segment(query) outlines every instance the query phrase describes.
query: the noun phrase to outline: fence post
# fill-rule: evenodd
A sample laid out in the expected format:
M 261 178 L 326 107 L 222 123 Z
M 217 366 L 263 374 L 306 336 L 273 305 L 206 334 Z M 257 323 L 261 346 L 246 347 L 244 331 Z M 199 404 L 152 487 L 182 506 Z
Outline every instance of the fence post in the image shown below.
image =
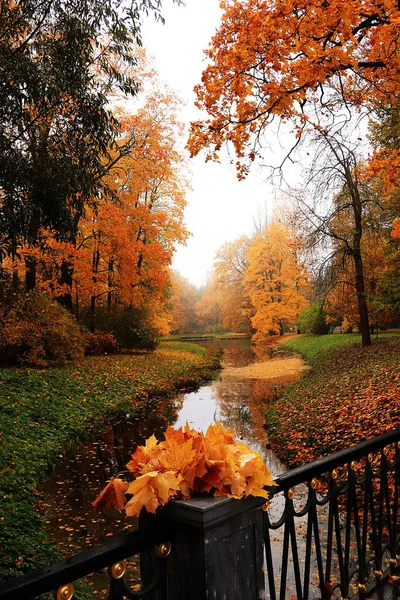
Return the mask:
M 263 517 L 261 507 L 264 502 L 261 498 L 250 497 L 242 500 L 235 500 L 224 497 L 216 498 L 200 497 L 182 501 L 172 501 L 160 511 L 155 518 L 147 517 L 141 520 L 141 526 L 164 527 L 171 532 L 171 552 L 162 568 L 161 578 L 154 598 L 165 600 L 203 600 L 207 599 L 224 600 L 257 600 L 265 598 L 265 577 L 263 567 L 264 558 L 263 543 Z

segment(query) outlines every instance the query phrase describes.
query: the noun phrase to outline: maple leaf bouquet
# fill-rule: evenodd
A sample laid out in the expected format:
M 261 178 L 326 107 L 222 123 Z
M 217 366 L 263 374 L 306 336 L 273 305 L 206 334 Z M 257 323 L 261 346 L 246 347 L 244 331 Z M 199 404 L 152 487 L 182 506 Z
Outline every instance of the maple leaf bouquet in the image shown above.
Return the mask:
M 99 512 L 112 506 L 119 510 L 125 509 L 127 516 L 138 516 L 143 507 L 149 512 L 155 513 L 158 507 L 166 504 L 172 498 L 187 498 L 198 493 L 207 493 L 217 496 L 226 496 L 239 499 L 250 495 L 269 498 L 265 486 L 274 485 L 271 474 L 258 453 L 242 442 L 235 442 L 232 430 L 227 430 L 218 422 L 208 428 L 206 434 L 190 429 L 188 425 L 176 430 L 170 427 L 164 433 L 165 441 L 159 442 L 153 434 L 144 445 L 137 448 L 127 466 L 136 478 L 129 484 L 119 478 L 113 478 L 92 504 L 95 511 Z M 126 494 L 133 496 L 128 501 Z

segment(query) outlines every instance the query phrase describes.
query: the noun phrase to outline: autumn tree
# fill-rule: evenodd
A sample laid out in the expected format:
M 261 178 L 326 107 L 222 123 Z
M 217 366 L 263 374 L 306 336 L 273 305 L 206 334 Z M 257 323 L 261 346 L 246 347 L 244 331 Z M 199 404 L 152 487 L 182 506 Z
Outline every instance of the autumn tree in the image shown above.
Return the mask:
M 253 306 L 254 314 L 251 319 L 252 325 L 257 332 L 255 338 L 260 340 L 272 334 L 283 335 L 284 325 L 291 325 L 296 322 L 300 312 L 307 306 L 306 293 L 309 287 L 309 277 L 301 258 L 302 241 L 279 222 L 274 222 L 267 226 L 264 232 L 256 237 L 248 253 L 248 265 L 244 279 L 244 286 Z
M 107 173 L 105 184 L 111 191 L 111 197 L 105 196 L 97 201 L 94 209 L 87 209 L 86 216 L 81 221 L 76 248 L 79 252 L 75 266 L 74 279 L 82 302 L 90 303 L 90 327 L 94 330 L 97 305 L 106 307 L 109 314 L 118 305 L 138 307 L 157 305 L 157 310 L 153 311 L 154 318 L 158 315 L 159 329 L 166 330 L 165 326 L 161 327 L 161 313 L 167 319 L 167 311 L 159 307 L 165 305 L 169 278 L 169 267 L 176 244 L 185 242 L 188 234 L 184 224 L 185 193 L 188 185 L 184 172 L 183 158 L 178 149 L 178 141 L 182 131 L 177 115 L 180 104 L 177 98 L 167 89 L 163 90 L 156 78 L 154 72 L 150 71 L 153 86 L 141 95 L 141 106 L 135 114 L 120 113 L 121 134 L 117 144 L 126 147 L 126 139 L 135 141 L 129 154 L 120 158 L 119 147 L 109 155 L 117 154 L 118 161 Z
M 339 132 L 328 133 L 317 134 L 315 158 L 308 174 L 305 190 L 299 197 L 300 207 L 303 215 L 309 224 L 310 238 L 313 244 L 328 244 L 332 249 L 324 258 L 325 263 L 333 261 L 335 265 L 339 265 L 349 259 L 353 262 L 354 282 L 348 283 L 355 286 L 358 308 L 358 323 L 363 345 L 370 345 L 371 341 L 370 336 L 363 256 L 361 248 L 367 213 L 371 204 L 376 203 L 379 207 L 379 195 L 373 193 L 372 188 L 365 183 L 360 176 L 360 166 L 354 144 L 343 138 Z
M 23 280 L 28 270 L 26 257 L 35 260 L 36 287 L 54 298 L 69 297 L 76 317 L 93 331 L 99 327 L 113 330 L 114 325 L 122 335 L 131 330 L 147 329 L 157 333 L 168 333 L 170 320 L 168 308 L 170 266 L 177 243 L 184 243 L 188 235 L 184 222 L 185 194 L 189 186 L 186 176 L 185 163 L 180 147 L 182 128 L 178 118 L 181 103 L 167 87 L 163 86 L 141 52 L 140 56 L 141 68 L 135 71 L 140 74 L 141 90 L 137 97 L 135 113 L 114 107 L 115 118 L 118 123 L 118 139 L 109 146 L 101 184 L 102 192 L 83 203 L 84 211 L 78 216 L 76 233 L 64 241 L 49 227 L 41 226 L 38 232 L 40 246 L 19 243 L 16 257 L 3 260 L 3 275 Z M 70 281 L 63 279 L 63 270 L 67 264 Z
M 216 281 L 215 272 L 212 272 L 208 278 L 205 286 L 199 290 L 199 298 L 196 307 L 196 317 L 199 324 L 205 331 L 211 331 L 218 332 L 223 330 L 223 313 L 222 296 Z
M 238 331 L 244 330 L 249 331 L 251 327 L 250 322 L 250 318 L 252 310 L 248 297 L 244 289 L 244 278 L 247 267 L 247 253 L 251 243 L 250 239 L 246 236 L 242 236 L 235 241 L 224 244 L 217 253 L 214 264 L 216 279 L 216 285 L 221 294 L 222 309 L 223 317 L 223 325 L 227 330 Z
M 209 63 L 202 76 L 202 84 L 197 87 L 197 105 L 208 113 L 209 118 L 192 124 L 189 147 L 193 155 L 205 148 L 210 158 L 216 158 L 224 142 L 232 143 L 238 157 L 239 174 L 244 176 L 262 145 L 262 135 L 276 115 L 286 121 L 294 121 L 299 136 L 318 107 L 332 115 L 337 107 L 372 108 L 377 102 L 386 103 L 398 97 L 400 37 L 398 23 L 400 12 L 398 5 L 391 0 L 384 0 L 378 4 L 372 0 L 357 0 L 345 4 L 340 0 L 314 1 L 298 0 L 226 0 L 220 4 L 224 10 L 221 24 L 206 53 Z M 315 123 L 319 126 L 319 114 Z
M 26 256 L 26 289 L 36 287 L 36 249 L 42 245 L 41 231 L 48 229 L 61 241 L 74 242 L 86 202 L 97 197 L 103 186 L 105 169 L 109 160 L 109 150 L 113 148 L 119 135 L 118 121 L 109 108 L 110 93 L 119 90 L 128 97 L 137 93 L 137 84 L 130 69 L 136 62 L 131 49 L 140 39 L 140 15 L 143 10 L 159 14 L 160 0 L 142 0 L 124 4 L 111 0 L 104 2 L 97 0 L 46 0 L 42 2 L 2 2 L 0 14 L 1 39 L 0 44 L 0 158 L 2 166 L 0 173 L 0 237 L 2 254 L 16 258 L 18 245 L 25 244 L 34 250 Z M 65 261 L 61 279 L 70 284 L 69 265 Z
M 198 295 L 196 287 L 191 283 L 177 271 L 172 271 L 171 282 L 171 289 L 169 301 L 171 316 L 171 331 L 180 333 L 195 332 L 197 328 L 196 311 L 196 304 L 198 300 Z

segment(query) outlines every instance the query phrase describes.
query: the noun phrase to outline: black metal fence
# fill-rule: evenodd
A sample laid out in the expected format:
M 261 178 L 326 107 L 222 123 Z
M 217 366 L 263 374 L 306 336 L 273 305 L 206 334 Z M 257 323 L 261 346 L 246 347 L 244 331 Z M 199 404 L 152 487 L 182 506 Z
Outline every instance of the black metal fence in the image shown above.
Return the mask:
M 260 511 L 264 500 L 252 498 L 240 501 L 221 498 L 203 498 L 169 503 L 155 518 L 143 518 L 140 531 L 110 540 L 104 544 L 0 586 L 0 600 L 30 599 L 53 590 L 57 599 L 68 600 L 74 596 L 74 581 L 107 567 L 110 579 L 108 600 L 122 600 L 126 598 L 150 598 L 154 600 L 198 600 L 209 598 L 236 600 L 255 600 L 263 597 L 272 600 L 351 598 L 366 599 L 386 581 L 396 581 L 399 548 L 400 429 L 380 436 L 284 474 L 277 478 L 277 487 L 270 488 L 271 498 L 267 512 Z M 140 591 L 133 592 L 125 581 L 127 558 L 140 554 L 142 586 Z
M 278 486 L 265 519 L 265 544 L 269 594 L 271 600 L 283 600 L 292 596 L 299 599 L 318 598 L 324 600 L 331 598 L 366 598 L 392 574 L 392 580 L 397 580 L 395 573 L 398 564 L 399 542 L 399 481 L 400 459 L 400 430 L 396 430 L 357 445 L 282 475 L 277 480 Z

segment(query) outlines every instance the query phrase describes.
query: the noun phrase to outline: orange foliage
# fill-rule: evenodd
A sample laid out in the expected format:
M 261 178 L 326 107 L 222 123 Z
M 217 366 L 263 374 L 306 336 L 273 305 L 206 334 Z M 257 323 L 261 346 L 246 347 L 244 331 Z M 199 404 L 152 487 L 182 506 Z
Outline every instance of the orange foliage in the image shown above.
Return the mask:
M 225 328 L 235 331 L 242 330 L 250 330 L 250 322 L 251 308 L 248 297 L 244 290 L 244 276 L 247 266 L 247 254 L 251 241 L 245 235 L 234 241 L 226 243 L 217 253 L 215 262 L 216 284 L 221 293 L 221 297 L 223 316 L 223 324 Z
M 208 148 L 208 157 L 215 160 L 224 141 L 232 142 L 241 163 L 246 153 L 249 164 L 255 157 L 255 145 L 250 143 L 254 133 L 263 129 L 276 114 L 286 120 L 296 118 L 299 127 L 305 124 L 304 104 L 308 99 L 315 104 L 329 102 L 328 109 L 338 98 L 356 106 L 372 104 L 398 95 L 400 45 L 398 24 L 400 17 L 398 3 L 393 0 L 354 0 L 347 2 L 340 0 L 242 0 L 226 0 L 220 4 L 224 11 L 221 24 L 207 52 L 209 63 L 202 76 L 202 84 L 197 87 L 198 106 L 210 115 L 209 120 L 193 123 L 189 145 L 190 152 L 194 155 L 204 148 Z M 338 93 L 329 97 L 321 95 L 321 86 L 331 83 Z M 247 169 L 238 163 L 239 173 L 244 175 Z M 340 73 L 340 83 L 336 77 Z
M 170 312 L 171 320 L 171 331 L 184 332 L 192 332 L 196 330 L 196 315 L 197 291 L 194 285 L 176 271 L 173 271 L 171 278 L 171 295 L 169 303 L 171 306 Z
M 94 510 L 97 512 L 113 507 L 120 511 L 125 506 L 125 494 L 129 485 L 119 478 L 113 478 L 92 504 Z
M 309 287 L 309 277 L 299 255 L 302 248 L 301 241 L 282 224 L 275 222 L 268 226 L 263 233 L 256 238 L 248 253 L 248 265 L 244 279 L 245 289 L 250 298 L 255 314 L 251 317 L 252 326 L 258 331 L 254 339 L 259 340 L 274 333 L 282 335 L 284 322 L 291 324 L 296 321 L 301 310 L 307 306 L 308 302 L 304 296 Z
M 105 198 L 98 202 L 93 210 L 88 210 L 82 222 L 78 241 L 80 253 L 75 264 L 75 281 L 81 297 L 108 298 L 123 304 L 139 307 L 145 304 L 154 305 L 158 331 L 165 333 L 168 329 L 168 318 L 166 313 L 160 318 L 169 280 L 169 267 L 176 244 L 185 242 L 188 233 L 184 225 L 185 191 L 187 183 L 181 172 L 182 159 L 176 148 L 178 129 L 175 114 L 179 103 L 171 93 L 157 91 L 150 95 L 145 104 L 135 115 L 120 113 L 121 135 L 119 146 L 111 155 L 116 159 L 122 154 L 114 167 L 109 170 L 105 181 L 112 193 L 111 199 Z M 131 145 L 128 153 L 124 150 Z
M 196 305 L 196 316 L 199 323 L 202 327 L 217 326 L 222 326 L 223 312 L 222 299 L 222 295 L 216 284 L 215 274 L 213 273 L 208 279 L 205 287 L 202 291 L 201 296 Z
M 209 427 L 205 435 L 187 427 L 176 430 L 169 427 L 165 433 L 165 440 L 159 443 L 153 434 L 143 446 L 138 447 L 127 466 L 136 478 L 125 491 L 122 480 L 117 479 L 112 481 L 92 504 L 96 511 L 113 506 L 119 510 L 122 508 L 120 490 L 134 496 L 128 501 L 124 501 L 123 506 L 128 516 L 137 516 L 144 506 L 148 512 L 155 512 L 158 507 L 164 505 L 172 498 L 190 496 L 192 492 L 208 492 L 213 491 L 215 496 L 226 496 L 234 498 L 241 498 L 250 495 L 268 498 L 268 494 L 264 487 L 274 485 L 271 475 L 260 455 L 241 442 L 234 442 L 233 430 L 226 430 L 219 422 Z
M 160 85 L 154 72 L 148 66 L 142 51 L 136 77 L 142 84 L 136 112 L 131 114 L 117 107 L 115 112 L 120 124 L 120 134 L 117 142 L 107 153 L 108 163 L 104 165 L 103 183 L 108 192 L 86 204 L 84 213 L 80 218 L 76 238 L 71 244 L 55 239 L 52 231 L 44 230 L 39 231 L 39 243 L 33 247 L 26 245 L 18 249 L 16 260 L 7 259 L 1 266 L 23 280 L 26 272 L 26 262 L 33 259 L 37 267 L 36 289 L 47 291 L 52 298 L 71 294 L 80 311 L 90 306 L 92 314 L 100 304 L 110 309 L 114 306 L 145 307 L 152 315 L 152 325 L 161 334 L 169 333 L 170 323 L 166 302 L 170 278 L 169 267 L 177 244 L 184 244 L 189 234 L 184 223 L 185 195 L 188 187 L 183 156 L 177 147 L 183 131 L 177 117 L 181 103 L 172 92 Z M 73 289 L 68 285 L 60 284 L 62 268 L 66 261 L 73 273 Z
M 392 230 L 391 234 L 393 239 L 400 239 L 400 220 L 398 219 L 396 219 L 393 223 Z

